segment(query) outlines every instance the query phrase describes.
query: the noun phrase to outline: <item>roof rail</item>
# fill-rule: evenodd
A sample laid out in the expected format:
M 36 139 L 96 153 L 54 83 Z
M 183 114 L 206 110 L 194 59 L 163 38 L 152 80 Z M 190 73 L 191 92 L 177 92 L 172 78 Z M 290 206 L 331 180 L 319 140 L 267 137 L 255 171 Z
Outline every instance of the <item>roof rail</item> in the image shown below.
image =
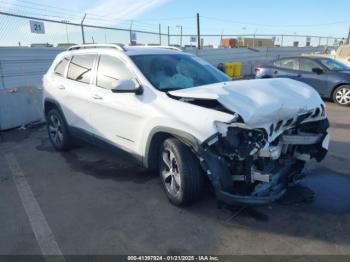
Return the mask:
M 67 49 L 68 51 L 75 50 L 83 49 L 96 48 L 113 48 L 117 49 L 121 51 L 126 51 L 124 47 L 120 44 L 82 44 L 80 45 L 75 45 Z
M 144 46 L 141 47 L 145 47 L 152 48 L 152 47 L 157 48 L 169 49 L 178 51 L 182 51 L 180 52 L 184 51 L 180 48 L 173 46 L 157 45 L 148 45 Z

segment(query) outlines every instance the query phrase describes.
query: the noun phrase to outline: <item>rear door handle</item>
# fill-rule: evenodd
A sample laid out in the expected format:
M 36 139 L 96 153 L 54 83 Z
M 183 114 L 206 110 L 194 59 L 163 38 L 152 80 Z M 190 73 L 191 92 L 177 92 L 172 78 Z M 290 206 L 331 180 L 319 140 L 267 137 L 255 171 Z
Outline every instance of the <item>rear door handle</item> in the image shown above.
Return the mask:
M 96 94 L 92 96 L 92 98 L 97 100 L 101 100 L 104 99 L 100 96 Z

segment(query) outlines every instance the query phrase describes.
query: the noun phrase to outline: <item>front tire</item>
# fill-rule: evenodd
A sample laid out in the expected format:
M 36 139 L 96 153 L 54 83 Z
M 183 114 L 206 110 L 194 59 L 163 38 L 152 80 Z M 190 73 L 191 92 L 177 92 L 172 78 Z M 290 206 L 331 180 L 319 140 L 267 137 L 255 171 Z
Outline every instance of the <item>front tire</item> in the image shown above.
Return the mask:
M 349 106 L 350 104 L 350 85 L 341 85 L 334 90 L 333 95 L 333 101 L 336 103 L 341 106 Z
M 160 177 L 167 196 L 170 202 L 177 206 L 187 206 L 191 204 L 199 198 L 202 188 L 203 179 L 198 160 L 188 147 L 175 138 L 169 138 L 164 141 L 160 149 L 159 168 Z
M 49 138 L 52 144 L 56 150 L 61 151 L 65 151 L 69 149 L 70 147 L 70 136 L 68 130 L 68 128 L 63 116 L 61 114 L 57 109 L 52 109 L 46 114 L 47 127 Z

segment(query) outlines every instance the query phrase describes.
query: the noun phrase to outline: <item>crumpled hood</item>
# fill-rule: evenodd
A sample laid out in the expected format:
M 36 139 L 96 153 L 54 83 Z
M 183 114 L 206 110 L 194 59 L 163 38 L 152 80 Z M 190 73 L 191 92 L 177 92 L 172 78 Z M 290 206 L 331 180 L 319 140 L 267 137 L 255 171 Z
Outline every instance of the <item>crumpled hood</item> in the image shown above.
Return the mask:
M 303 113 L 320 106 L 323 102 L 318 94 L 313 88 L 306 84 L 295 80 L 284 78 L 276 78 L 272 79 L 244 80 L 220 83 L 173 91 L 168 93 L 177 97 L 200 99 L 215 99 L 230 111 L 238 113 L 243 119 L 246 124 L 253 127 L 294 117 L 299 113 Z

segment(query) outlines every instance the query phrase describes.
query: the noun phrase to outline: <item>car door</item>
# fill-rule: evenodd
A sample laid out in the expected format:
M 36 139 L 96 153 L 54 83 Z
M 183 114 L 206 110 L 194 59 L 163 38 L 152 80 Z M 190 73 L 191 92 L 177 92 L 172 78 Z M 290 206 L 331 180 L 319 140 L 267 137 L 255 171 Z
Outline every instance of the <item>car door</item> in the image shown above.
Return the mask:
M 298 65 L 297 61 L 298 62 L 296 58 L 284 58 L 274 62 L 274 66 L 275 66 L 272 70 L 272 76 L 275 77 L 284 77 L 288 78 L 297 79 L 298 75 L 297 67 Z
M 91 101 L 89 123 L 90 121 L 90 131 L 98 137 L 117 145 L 126 150 L 135 152 L 136 146 L 137 134 L 140 134 L 140 129 L 144 120 L 144 116 L 142 100 L 142 95 L 137 95 L 133 93 L 113 93 L 111 89 L 114 83 L 118 80 L 134 79 L 135 76 L 122 60 L 122 58 L 105 54 L 101 54 L 97 64 L 95 84 L 92 91 L 90 99 Z
M 68 67 L 67 76 L 61 84 L 61 90 L 64 95 L 60 102 L 62 109 L 69 126 L 74 127 L 85 130 L 89 129 L 87 121 L 89 104 L 90 104 L 91 90 L 92 86 L 91 84 L 93 73 L 94 64 L 97 57 L 97 54 L 78 54 L 72 56 Z
M 322 95 L 325 95 L 327 92 L 327 71 L 320 64 L 313 60 L 308 58 L 299 58 L 299 71 L 298 80 L 304 82 L 308 84 L 314 88 Z M 314 67 L 315 68 L 319 68 L 321 70 L 320 73 L 313 72 Z

